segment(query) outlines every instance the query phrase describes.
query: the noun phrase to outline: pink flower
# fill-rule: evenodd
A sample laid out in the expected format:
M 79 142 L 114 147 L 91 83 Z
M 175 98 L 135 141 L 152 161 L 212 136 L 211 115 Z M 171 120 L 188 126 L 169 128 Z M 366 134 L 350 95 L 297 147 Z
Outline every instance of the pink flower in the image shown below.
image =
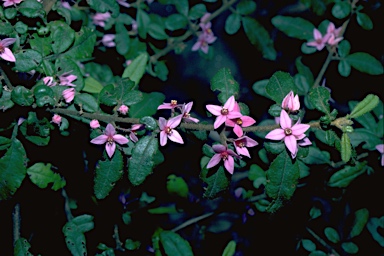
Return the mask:
M 0 40 L 0 57 L 5 60 L 12 62 L 14 62 L 16 61 L 15 57 L 12 52 L 7 46 L 11 45 L 12 44 L 16 41 L 16 38 L 6 38 L 2 40 Z M 5 7 L 5 4 L 4 5 Z
M 159 110 L 160 109 L 173 109 L 180 106 L 180 105 L 177 104 L 177 100 L 171 100 L 171 103 L 164 103 L 160 105 L 157 109 Z
M 111 16 L 109 12 L 105 12 L 107 13 L 96 13 L 93 17 L 93 23 L 96 25 L 103 27 L 105 26 L 105 21 L 107 21 Z
M 76 85 L 71 83 L 78 78 L 76 77 L 78 76 L 70 74 L 70 72 L 66 72 L 64 73 L 63 74 L 59 76 L 59 80 L 60 80 L 59 84 L 65 86 L 71 86 L 75 87 Z
M 60 125 L 62 118 L 60 115 L 54 114 L 54 116 L 52 118 L 52 122 L 56 124 Z
M 113 34 L 106 34 L 102 37 L 101 41 L 104 46 L 109 47 L 115 47 L 115 45 L 116 45 L 114 41 L 115 37 L 115 35 Z
M 217 117 L 214 123 L 214 129 L 216 129 L 228 119 L 235 119 L 241 117 L 242 115 L 241 113 L 235 110 L 235 100 L 234 96 L 231 96 L 226 102 L 223 106 L 211 105 L 207 105 L 206 107 L 208 111 Z
M 90 141 L 91 143 L 100 145 L 106 143 L 105 148 L 106 152 L 111 159 L 115 151 L 116 147 L 115 141 L 116 142 L 120 144 L 126 144 L 130 141 L 125 137 L 121 135 L 117 134 L 116 135 L 116 131 L 113 125 L 109 123 L 106 128 L 104 134 L 99 136 L 95 138 Z
M 306 124 L 302 124 L 298 121 L 295 125 L 292 126 L 292 121 L 286 111 L 282 109 L 280 116 L 280 124 L 281 128 L 276 128 L 278 129 L 273 130 L 266 135 L 265 138 L 273 140 L 280 140 L 284 139 L 284 142 L 286 146 L 291 153 L 292 158 L 295 158 L 298 150 L 298 145 L 297 141 L 305 138 L 307 136 L 303 133 L 308 130 L 310 126 Z
M 54 80 L 53 77 L 49 76 L 45 77 L 43 79 L 44 84 L 50 87 L 55 86 L 57 84 Z
M 66 102 L 69 103 L 74 99 L 75 94 L 75 90 L 74 88 L 70 88 L 65 90 L 62 92 L 62 95 Z
M 293 92 L 294 91 L 290 91 L 285 97 L 282 102 L 282 108 L 288 110 L 288 112 L 294 112 L 299 110 L 300 108 L 300 103 L 298 95 L 295 96 Z
M 233 175 L 234 167 L 234 161 L 233 157 L 240 158 L 233 150 L 228 149 L 223 145 L 213 145 L 212 148 L 216 154 L 211 158 L 207 165 L 207 169 L 211 168 L 215 166 L 222 160 L 224 161 L 224 166 L 229 173 Z
M 342 27 L 340 27 L 336 29 L 334 24 L 331 22 L 330 22 L 327 28 L 327 34 L 330 36 L 327 42 L 328 44 L 332 46 L 337 45 L 342 39 L 343 41 L 343 37 L 340 36 L 341 34 Z
M 194 102 L 190 102 L 186 104 L 183 104 L 182 108 L 182 112 L 183 120 L 187 122 L 192 122 L 197 123 L 200 121 L 196 118 L 191 117 L 189 113 L 191 110 L 193 103 Z
M 128 107 L 125 105 L 121 105 L 118 109 L 119 112 L 124 115 L 128 113 L 129 107 Z
M 258 143 L 254 140 L 248 137 L 248 136 L 244 136 L 234 140 L 233 143 L 235 147 L 236 151 L 238 155 L 242 155 L 246 156 L 250 158 L 250 155 L 248 150 L 247 147 L 253 147 L 258 145 Z
M 384 144 L 379 144 L 375 147 L 381 154 L 381 165 L 384 166 Z
M 6 7 L 13 5 L 16 7 L 16 4 L 18 4 L 22 2 L 22 0 L 1 0 L 4 2 L 3 6 Z
M 198 37 L 198 39 L 196 43 L 192 46 L 192 51 L 196 51 L 200 49 L 202 51 L 206 54 L 208 53 L 209 49 L 209 44 L 210 44 L 216 41 L 217 38 L 214 36 L 207 36 L 207 34 L 201 33 Z
M 90 123 L 90 127 L 93 129 L 99 128 L 100 126 L 99 121 L 95 119 L 93 119 Z
M 133 124 L 131 127 L 129 136 L 130 138 L 133 142 L 137 142 L 138 140 L 137 136 L 136 135 L 136 131 L 137 131 L 143 128 L 145 126 L 142 124 Z
M 316 47 L 317 50 L 321 51 L 325 46 L 330 36 L 331 35 L 327 34 L 323 37 L 321 33 L 318 29 L 315 28 L 313 32 L 314 38 L 316 40 L 308 42 L 307 45 L 310 46 Z
M 162 146 L 166 145 L 168 137 L 171 141 L 173 141 L 177 143 L 184 144 L 183 140 L 179 133 L 173 128 L 177 127 L 180 123 L 182 118 L 182 114 L 172 118 L 167 121 L 165 118 L 161 117 L 159 119 L 159 126 L 161 131 L 160 134 L 160 145 Z
M 254 124 L 256 121 L 252 118 L 248 116 L 242 116 L 235 119 L 227 119 L 225 123 L 226 126 L 234 127 L 233 132 L 239 137 L 243 136 L 243 132 L 242 127 L 248 127 Z M 234 111 L 239 112 L 240 112 L 240 108 L 237 102 L 235 102 L 235 104 Z

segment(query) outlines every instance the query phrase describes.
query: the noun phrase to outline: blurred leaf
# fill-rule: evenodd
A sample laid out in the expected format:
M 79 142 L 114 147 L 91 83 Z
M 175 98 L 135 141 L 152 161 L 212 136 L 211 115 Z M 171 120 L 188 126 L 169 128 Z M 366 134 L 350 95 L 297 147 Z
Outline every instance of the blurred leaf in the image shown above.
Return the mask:
M 359 117 L 371 111 L 378 105 L 380 100 L 378 96 L 371 94 L 369 94 L 360 102 L 354 107 L 349 116 L 351 117 L 349 118 L 354 118 Z
M 357 236 L 361 234 L 361 233 L 368 221 L 369 217 L 369 212 L 367 208 L 363 208 L 358 210 L 357 210 L 354 215 L 355 215 L 354 223 L 350 232 L 349 237 L 352 238 Z
M 94 48 L 95 43 L 96 45 L 96 36 L 95 31 L 90 28 L 84 27 L 82 27 L 79 31 L 75 33 L 75 39 L 74 43 L 70 49 L 61 55 L 61 58 L 66 57 L 70 58 L 74 62 L 78 61 L 82 61 L 86 59 L 91 58 Z
M 266 91 L 266 87 L 269 81 L 268 79 L 266 79 L 258 81 L 253 84 L 252 88 L 254 91 L 256 93 L 269 99 L 271 99 L 271 98 L 267 93 Z
M 292 37 L 304 40 L 309 40 L 313 39 L 313 37 L 314 25 L 308 21 L 304 19 L 299 17 L 279 16 L 275 16 L 272 20 L 272 24 L 287 35 L 291 37 Z
M 273 42 L 270 37 L 267 30 L 256 20 L 250 17 L 245 16 L 247 17 L 242 17 L 242 21 L 244 30 L 250 42 L 262 53 L 263 57 L 264 58 L 270 60 L 275 60 L 277 54 L 275 48 L 274 50 Z
M 371 19 L 367 14 L 359 12 L 356 12 L 357 16 L 356 17 L 358 23 L 363 29 L 368 30 L 372 30 L 373 28 L 373 23 Z
M 248 15 L 253 13 L 256 9 L 256 3 L 254 1 L 250 0 L 242 0 L 237 4 L 236 9 L 236 11 L 241 15 Z
M 24 34 L 27 33 L 28 29 L 28 26 L 24 23 L 20 21 L 18 21 L 15 25 L 14 27 L 16 32 L 20 34 Z
M 350 75 L 351 71 L 351 67 L 349 63 L 345 60 L 340 60 L 338 64 L 338 70 L 340 75 L 344 77 L 348 77 Z
M 15 67 L 16 70 L 22 72 L 26 72 L 30 71 L 39 67 L 43 59 L 42 60 L 42 55 L 38 52 L 34 50 L 25 50 L 25 51 L 14 54 L 15 58 L 16 58 Z
M 316 109 L 328 115 L 330 115 L 330 107 L 328 102 L 329 102 L 331 95 L 330 97 L 330 93 L 326 88 L 318 86 L 311 89 L 308 95 L 311 103 Z
M 69 25 L 62 21 L 53 21 L 49 23 L 50 32 L 51 30 L 50 36 L 52 40 L 52 48 L 54 53 L 61 53 L 67 50 L 72 44 L 74 40 L 75 36 L 75 32 Z
M 280 71 L 276 71 L 272 76 L 269 80 L 269 81 L 266 87 L 266 91 L 270 98 L 274 100 L 280 106 L 285 96 L 291 91 L 293 91 L 296 95 L 298 90 L 295 84 L 293 78 L 289 75 L 291 74 L 284 72 Z
M 84 233 L 93 229 L 94 227 L 93 216 L 85 214 L 76 217 L 66 223 L 63 228 L 62 231 L 65 237 L 65 240 L 67 247 L 73 255 L 87 255 L 86 242 L 85 238 Z
M 138 31 L 139 36 L 143 39 L 146 39 L 146 35 L 149 29 L 149 26 L 151 21 L 149 15 L 143 10 L 139 8 L 137 11 L 137 17 L 136 15 Z
M 148 213 L 153 214 L 173 214 L 178 213 L 178 209 L 177 209 L 175 204 L 174 204 L 167 206 L 163 206 L 155 208 L 148 209 Z
M 167 181 L 166 186 L 168 193 L 172 195 L 176 195 L 181 197 L 186 198 L 188 197 L 189 189 L 187 184 L 183 178 L 181 177 L 177 177 L 176 175 L 172 174 L 167 177 Z
M 112 158 L 107 158 L 103 161 L 99 161 L 95 171 L 96 172 L 94 180 L 94 192 L 97 199 L 103 199 L 108 196 L 108 195 L 115 185 L 116 182 L 122 177 L 123 171 L 123 158 L 121 153 L 119 150 L 115 150 Z
M 365 149 L 371 150 L 375 150 L 375 146 L 379 144 L 382 144 L 382 139 L 375 134 L 373 130 L 371 130 L 363 128 L 357 128 L 351 133 L 349 135 L 351 143 L 354 147 L 357 147 L 360 143 L 364 143 L 363 144 L 362 148 Z
M 342 249 L 346 252 L 350 254 L 355 254 L 357 253 L 359 249 L 357 245 L 355 243 L 351 242 L 343 242 L 341 245 Z
M 137 103 L 130 106 L 129 115 L 131 117 L 135 118 L 139 118 L 147 116 L 151 116 L 157 112 L 157 110 L 158 106 L 162 104 L 164 101 L 165 97 L 162 93 L 156 92 L 153 92 L 149 93 L 143 93 L 143 97 L 141 101 Z
M 45 16 L 45 12 L 43 6 L 40 2 L 33 0 L 25 0 L 21 2 L 21 3 L 18 7 L 18 11 L 24 16 L 28 17 L 29 18 L 43 17 Z
M 147 116 L 146 117 L 142 117 L 140 120 L 140 123 L 145 125 L 145 128 L 150 130 L 154 130 L 158 128 L 157 122 L 156 121 L 153 117 Z
M 139 55 L 133 60 L 131 64 L 126 67 L 122 75 L 122 78 L 128 78 L 136 83 L 134 84 L 137 85 L 142 77 L 144 75 L 148 59 L 149 59 L 148 53 L 144 52 Z
M 236 249 L 236 241 L 232 240 L 226 245 L 226 246 L 222 254 L 222 256 L 231 256 L 235 255 Z
M 184 28 L 188 25 L 188 19 L 184 16 L 180 14 L 176 13 L 174 14 L 172 14 L 165 19 L 165 28 L 172 31 Z M 166 37 L 165 39 L 168 37 L 165 33 Z
M 164 40 L 168 38 L 169 37 L 165 32 L 165 30 L 164 25 L 161 25 L 157 23 L 152 22 L 149 27 L 148 32 L 149 35 L 153 38 L 159 40 Z
M 53 172 L 51 169 L 51 164 L 49 163 L 45 164 L 40 162 L 35 164 L 27 169 L 27 172 L 29 176 L 31 181 L 40 188 L 45 188 L 47 187 L 49 183 L 53 183 L 52 188 L 55 191 L 62 188 L 66 185 L 66 181 L 58 174 Z
M 12 90 L 11 94 L 13 102 L 14 102 L 19 105 L 24 106 L 29 106 L 33 104 L 34 100 L 34 98 L 32 92 L 28 89 L 23 86 L 17 86 Z
M 302 242 L 303 248 L 309 252 L 315 251 L 316 249 L 316 244 L 311 241 L 312 240 L 306 239 L 304 239 L 300 242 Z
M 326 254 L 326 253 L 322 251 L 316 250 L 317 251 L 313 251 L 307 256 L 326 256 L 329 254 Z
M 1 22 L 0 25 L 0 35 L 8 35 L 12 34 L 14 30 L 13 31 L 13 27 L 10 23 L 6 22 Z
M 341 40 L 343 41 L 339 42 L 338 46 L 337 49 L 338 47 L 338 52 L 340 56 L 340 57 L 344 57 L 348 56 L 348 55 L 350 52 L 351 46 L 349 42 L 350 41 L 345 40 Z
M 29 250 L 31 246 L 29 242 L 24 238 L 21 237 L 15 242 L 14 247 L 14 256 L 32 256 L 32 253 L 29 252 Z
M 115 40 L 114 40 L 116 44 L 116 49 L 119 54 L 124 55 L 128 53 L 129 52 L 130 44 L 130 37 L 128 31 L 125 27 L 123 23 L 118 23 L 115 25 L 116 33 Z
M 126 239 L 125 244 L 124 242 L 124 246 L 127 250 L 131 250 L 130 251 L 138 249 L 140 247 L 141 243 L 140 241 L 134 241 L 131 239 Z
M 314 82 L 314 77 L 312 72 L 308 66 L 304 65 L 302 61 L 302 57 L 300 56 L 295 60 L 295 64 L 299 74 L 303 75 L 306 79 L 309 85 L 312 86 Z
M 321 216 L 321 210 L 318 208 L 314 206 L 310 209 L 310 215 L 312 219 L 316 219 L 317 218 L 320 216 Z
M 238 215 L 233 213 L 228 213 L 224 212 L 217 215 L 209 224 L 206 230 L 209 232 L 211 232 L 217 234 L 230 231 L 233 226 L 235 221 L 238 217 Z
M 170 231 L 162 231 L 160 234 L 160 241 L 164 249 L 166 255 L 171 256 L 193 256 L 192 248 L 191 247 L 189 243 L 185 240 L 178 234 L 174 232 Z
M 338 243 L 340 241 L 340 237 L 338 233 L 334 228 L 330 227 L 326 227 L 324 230 L 324 233 L 328 240 L 334 243 Z
M 82 91 L 90 93 L 99 93 L 103 88 L 102 84 L 94 78 L 91 76 L 89 76 L 85 78 L 84 82 L 84 86 L 82 90 Z
M 379 75 L 383 74 L 383 67 L 381 63 L 371 55 L 367 53 L 363 52 L 358 52 L 351 54 L 346 57 L 346 60 L 351 66 L 360 71 L 371 75 Z
M 341 143 L 341 158 L 344 162 L 348 162 L 350 160 L 352 152 L 351 151 L 351 145 L 350 140 L 347 132 L 342 134 Z
M 350 14 L 351 10 L 351 5 L 349 2 L 345 1 L 339 1 L 335 3 L 336 4 L 332 7 L 332 11 L 331 9 L 332 14 L 335 18 L 342 19 L 346 17 Z
M 227 18 L 225 22 L 225 29 L 226 33 L 227 33 L 231 35 L 235 34 L 240 28 L 241 26 L 241 17 L 239 14 L 235 13 L 231 13 Z
M 227 68 L 223 68 L 218 71 L 210 81 L 211 85 L 211 90 L 214 91 L 218 90 L 220 92 L 218 96 L 218 100 L 223 104 L 232 96 L 233 96 L 237 97 L 239 93 L 239 85 L 234 79 L 232 75 L 230 70 Z
M 189 18 L 192 20 L 196 20 L 200 18 L 206 13 L 207 13 L 207 10 L 205 5 L 201 3 L 194 5 L 189 11 Z
M 78 105 L 81 105 L 82 109 L 86 111 L 86 112 L 93 113 L 98 111 L 99 110 L 99 106 L 98 103 L 95 98 L 91 95 L 87 93 L 80 93 L 82 94 L 77 94 L 74 100 L 74 103 Z
M 189 6 L 188 0 L 173 0 L 173 4 L 175 5 L 177 11 L 181 14 L 185 16 L 188 16 Z
M 96 11 L 96 12 L 101 13 L 111 12 L 111 16 L 115 18 L 119 15 L 120 11 L 120 7 L 116 0 L 87 0 L 87 2 L 90 6 L 90 7 Z
M 373 217 L 371 218 L 370 218 L 367 224 L 367 228 L 370 233 L 375 241 L 378 242 L 381 247 L 384 247 L 384 236 L 383 236 L 378 232 L 378 228 L 381 227 L 382 230 L 384 227 L 383 222 L 384 224 L 384 217 L 379 218 Z
M 366 167 L 367 162 L 356 162 L 358 163 L 354 166 L 346 166 L 342 169 L 334 173 L 330 178 L 328 184 L 328 186 L 332 187 L 345 188 L 355 179 L 362 174 L 366 172 L 367 168 Z
M 157 77 L 162 81 L 166 81 L 168 76 L 169 71 L 168 70 L 167 65 L 166 67 L 165 61 L 157 61 L 155 64 L 154 70 L 156 74 Z

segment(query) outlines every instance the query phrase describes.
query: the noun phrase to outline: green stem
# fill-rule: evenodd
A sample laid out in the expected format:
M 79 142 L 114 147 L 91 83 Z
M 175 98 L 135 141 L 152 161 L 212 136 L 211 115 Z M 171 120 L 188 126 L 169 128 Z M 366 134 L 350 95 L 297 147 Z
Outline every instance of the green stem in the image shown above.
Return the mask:
M 1 67 L 0 65 L 0 81 L 3 80 L 4 80 L 8 89 L 8 90 L 12 91 L 14 88 L 11 83 L 7 76 Z
M 308 227 L 306 228 L 309 233 L 321 244 L 329 250 L 331 251 L 334 256 L 340 256 L 340 254 L 333 249 L 332 246 L 329 245 L 313 231 L 309 228 Z
M 68 221 L 70 221 L 74 218 L 71 212 L 71 210 L 69 204 L 69 199 L 67 194 L 65 190 L 66 189 L 62 189 L 62 195 L 64 198 L 65 199 L 64 206 L 65 213 Z
M 211 216 L 215 213 L 211 212 L 210 212 L 194 218 L 187 221 L 176 227 L 171 230 L 172 232 L 176 232 L 188 226 L 198 222 Z
M 21 220 L 20 211 L 20 204 L 18 203 L 15 204 L 14 210 L 12 214 L 13 224 L 13 244 L 17 243 L 16 242 L 20 237 L 20 224 Z
M 333 52 L 331 51 L 330 51 L 317 77 L 312 87 L 314 88 L 319 86 L 322 79 L 331 61 L 333 56 Z

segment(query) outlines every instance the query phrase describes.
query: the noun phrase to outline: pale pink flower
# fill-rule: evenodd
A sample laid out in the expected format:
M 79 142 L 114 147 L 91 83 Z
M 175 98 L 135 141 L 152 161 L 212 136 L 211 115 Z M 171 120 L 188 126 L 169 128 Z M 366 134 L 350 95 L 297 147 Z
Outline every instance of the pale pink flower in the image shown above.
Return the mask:
M 71 6 L 68 2 L 63 2 L 62 0 L 61 5 L 62 7 L 66 9 L 71 10 L 72 7 Z
M 9 45 L 13 44 L 16 40 L 16 38 L 6 38 L 2 40 L 0 40 L 0 57 L 5 60 L 12 62 L 14 62 L 16 61 L 15 57 L 12 52 L 8 47 Z
M 92 121 L 91 119 L 90 126 L 92 129 L 95 129 L 100 127 L 99 121 L 95 119 L 93 119 Z
M 113 34 L 106 34 L 102 37 L 101 41 L 104 46 L 109 47 L 115 47 L 116 45 L 114 41 L 115 37 L 115 35 Z
M 125 64 L 128 66 L 132 63 L 132 60 L 126 60 Z
M 130 4 L 125 1 L 127 0 L 117 0 L 118 4 L 120 4 L 122 6 L 129 8 L 131 5 Z
M 59 80 L 60 80 L 59 84 L 63 86 L 71 86 L 75 87 L 76 85 L 71 83 L 78 78 L 76 77 L 78 76 L 70 74 L 70 72 L 66 72 L 64 73 L 63 74 L 59 76 Z
M 182 108 L 181 112 L 182 111 L 183 120 L 187 122 L 192 122 L 197 123 L 200 121 L 196 118 L 191 117 L 189 113 L 191 110 L 193 103 L 194 102 L 190 102 L 186 104 L 183 104 Z
M 228 119 L 235 119 L 241 117 L 242 115 L 241 113 L 235 110 L 235 105 L 236 105 L 234 96 L 232 96 L 225 102 L 224 106 L 212 105 L 207 105 L 206 107 L 208 111 L 217 117 L 214 123 L 214 129 L 216 129 Z
M 53 77 L 51 76 L 46 76 L 48 77 L 44 77 L 43 80 L 44 84 L 50 87 L 54 86 L 58 83 L 55 82 Z
M 342 27 L 340 27 L 336 29 L 334 24 L 331 22 L 330 22 L 327 28 L 327 34 L 331 36 L 329 38 L 327 42 L 327 43 L 332 46 L 337 45 L 342 39 L 343 41 L 343 37 L 340 36 L 341 34 Z
M 93 21 L 94 24 L 99 26 L 104 27 L 105 25 L 105 23 L 111 16 L 109 12 L 105 12 L 107 13 L 97 13 L 92 17 Z
M 12 5 L 16 7 L 16 4 L 18 4 L 22 2 L 22 0 L 1 0 L 4 2 L 3 5 L 5 7 L 11 6 Z
M 183 140 L 178 131 L 173 128 L 177 127 L 180 123 L 182 118 L 182 114 L 172 118 L 168 120 L 162 117 L 159 118 L 159 126 L 161 131 L 160 134 L 160 145 L 162 146 L 166 145 L 168 137 L 171 141 L 173 141 L 177 143 L 184 144 Z
M 298 150 L 298 141 L 303 139 L 307 136 L 303 133 L 308 130 L 310 126 L 306 124 L 302 124 L 301 125 L 299 121 L 292 126 L 292 121 L 286 111 L 282 109 L 280 116 L 280 124 L 281 128 L 274 129 L 265 136 L 266 139 L 276 140 L 280 140 L 284 139 L 284 142 L 286 146 L 291 153 L 292 158 L 295 158 Z
M 60 125 L 62 118 L 60 115 L 54 114 L 53 118 L 52 116 L 52 121 L 50 121 L 56 124 Z
M 131 141 L 136 142 L 138 141 L 138 139 L 136 135 L 136 131 L 140 130 L 145 126 L 142 124 L 133 124 L 131 127 L 129 136 L 131 140 Z
M 116 142 L 120 144 L 126 144 L 130 141 L 127 138 L 122 135 L 116 134 L 116 131 L 113 125 L 109 123 L 106 128 L 106 129 L 103 134 L 95 138 L 90 141 L 91 143 L 100 145 L 106 143 L 105 148 L 106 152 L 111 159 L 115 151 L 116 147 L 115 141 Z
M 239 137 L 243 136 L 243 132 L 242 127 L 248 127 L 254 124 L 256 121 L 252 118 L 248 116 L 243 116 L 243 115 L 235 119 L 227 119 L 225 123 L 226 126 L 234 127 L 233 130 L 235 134 Z M 240 108 L 237 102 L 235 102 L 235 106 L 233 110 L 233 111 L 240 112 Z
M 294 112 L 299 110 L 300 108 L 300 103 L 298 95 L 294 95 L 293 91 L 290 91 L 285 97 L 282 102 L 282 108 L 286 110 L 288 110 L 288 112 Z
M 157 108 L 158 110 L 163 109 L 173 109 L 177 107 L 178 107 L 182 106 L 177 104 L 177 100 L 171 100 L 171 103 L 164 103 L 162 104 Z
M 213 145 L 212 148 L 216 154 L 211 158 L 207 165 L 208 169 L 213 167 L 216 166 L 222 159 L 224 162 L 224 166 L 227 171 L 231 174 L 233 174 L 234 168 L 234 158 L 232 157 L 240 158 L 233 150 L 229 149 L 223 145 L 219 144 L 220 145 Z
M 317 50 L 320 51 L 325 47 L 325 45 L 330 37 L 330 36 L 331 35 L 327 34 L 323 37 L 321 33 L 318 29 L 315 28 L 313 32 L 313 35 L 315 40 L 313 41 L 308 42 L 307 45 L 310 46 L 316 47 Z
M 62 92 L 62 95 L 66 102 L 69 103 L 74 99 L 75 94 L 75 90 L 74 88 L 70 88 L 65 90 Z
M 384 144 L 379 144 L 375 147 L 381 154 L 381 165 L 384 166 Z
M 202 33 L 198 36 L 198 39 L 196 43 L 192 46 L 192 51 L 196 51 L 200 49 L 202 51 L 206 54 L 208 53 L 209 49 L 209 44 L 210 44 L 216 41 L 217 38 L 214 36 L 207 36 L 206 34 Z
M 128 113 L 129 107 L 128 107 L 125 105 L 121 105 L 118 109 L 119 112 L 124 115 Z
M 22 117 L 21 116 L 18 120 L 17 125 L 20 126 L 26 119 Z
M 242 155 L 246 156 L 250 158 L 250 155 L 248 150 L 247 147 L 253 147 L 258 145 L 258 143 L 254 140 L 247 136 L 244 136 L 234 140 L 233 143 L 235 147 L 235 149 L 238 155 Z

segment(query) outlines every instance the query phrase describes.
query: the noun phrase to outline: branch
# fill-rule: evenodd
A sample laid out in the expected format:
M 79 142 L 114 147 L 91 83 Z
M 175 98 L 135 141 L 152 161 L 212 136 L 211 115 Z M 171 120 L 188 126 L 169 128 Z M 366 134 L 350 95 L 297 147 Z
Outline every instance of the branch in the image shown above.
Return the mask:
M 329 245 L 313 231 L 309 228 L 308 227 L 306 228 L 309 233 L 321 244 L 329 250 L 331 251 L 334 256 L 340 256 L 340 254 L 332 248 L 333 247 Z
M 201 220 L 205 219 L 209 217 L 215 213 L 211 212 L 210 213 L 204 214 L 202 215 L 189 220 L 176 227 L 171 230 L 172 232 L 176 232 L 188 226 L 198 222 Z
M 14 210 L 12 214 L 13 224 L 13 242 L 15 245 L 16 241 L 20 238 L 20 228 L 21 230 L 20 224 L 21 220 L 20 211 L 20 204 L 18 203 L 15 204 Z

